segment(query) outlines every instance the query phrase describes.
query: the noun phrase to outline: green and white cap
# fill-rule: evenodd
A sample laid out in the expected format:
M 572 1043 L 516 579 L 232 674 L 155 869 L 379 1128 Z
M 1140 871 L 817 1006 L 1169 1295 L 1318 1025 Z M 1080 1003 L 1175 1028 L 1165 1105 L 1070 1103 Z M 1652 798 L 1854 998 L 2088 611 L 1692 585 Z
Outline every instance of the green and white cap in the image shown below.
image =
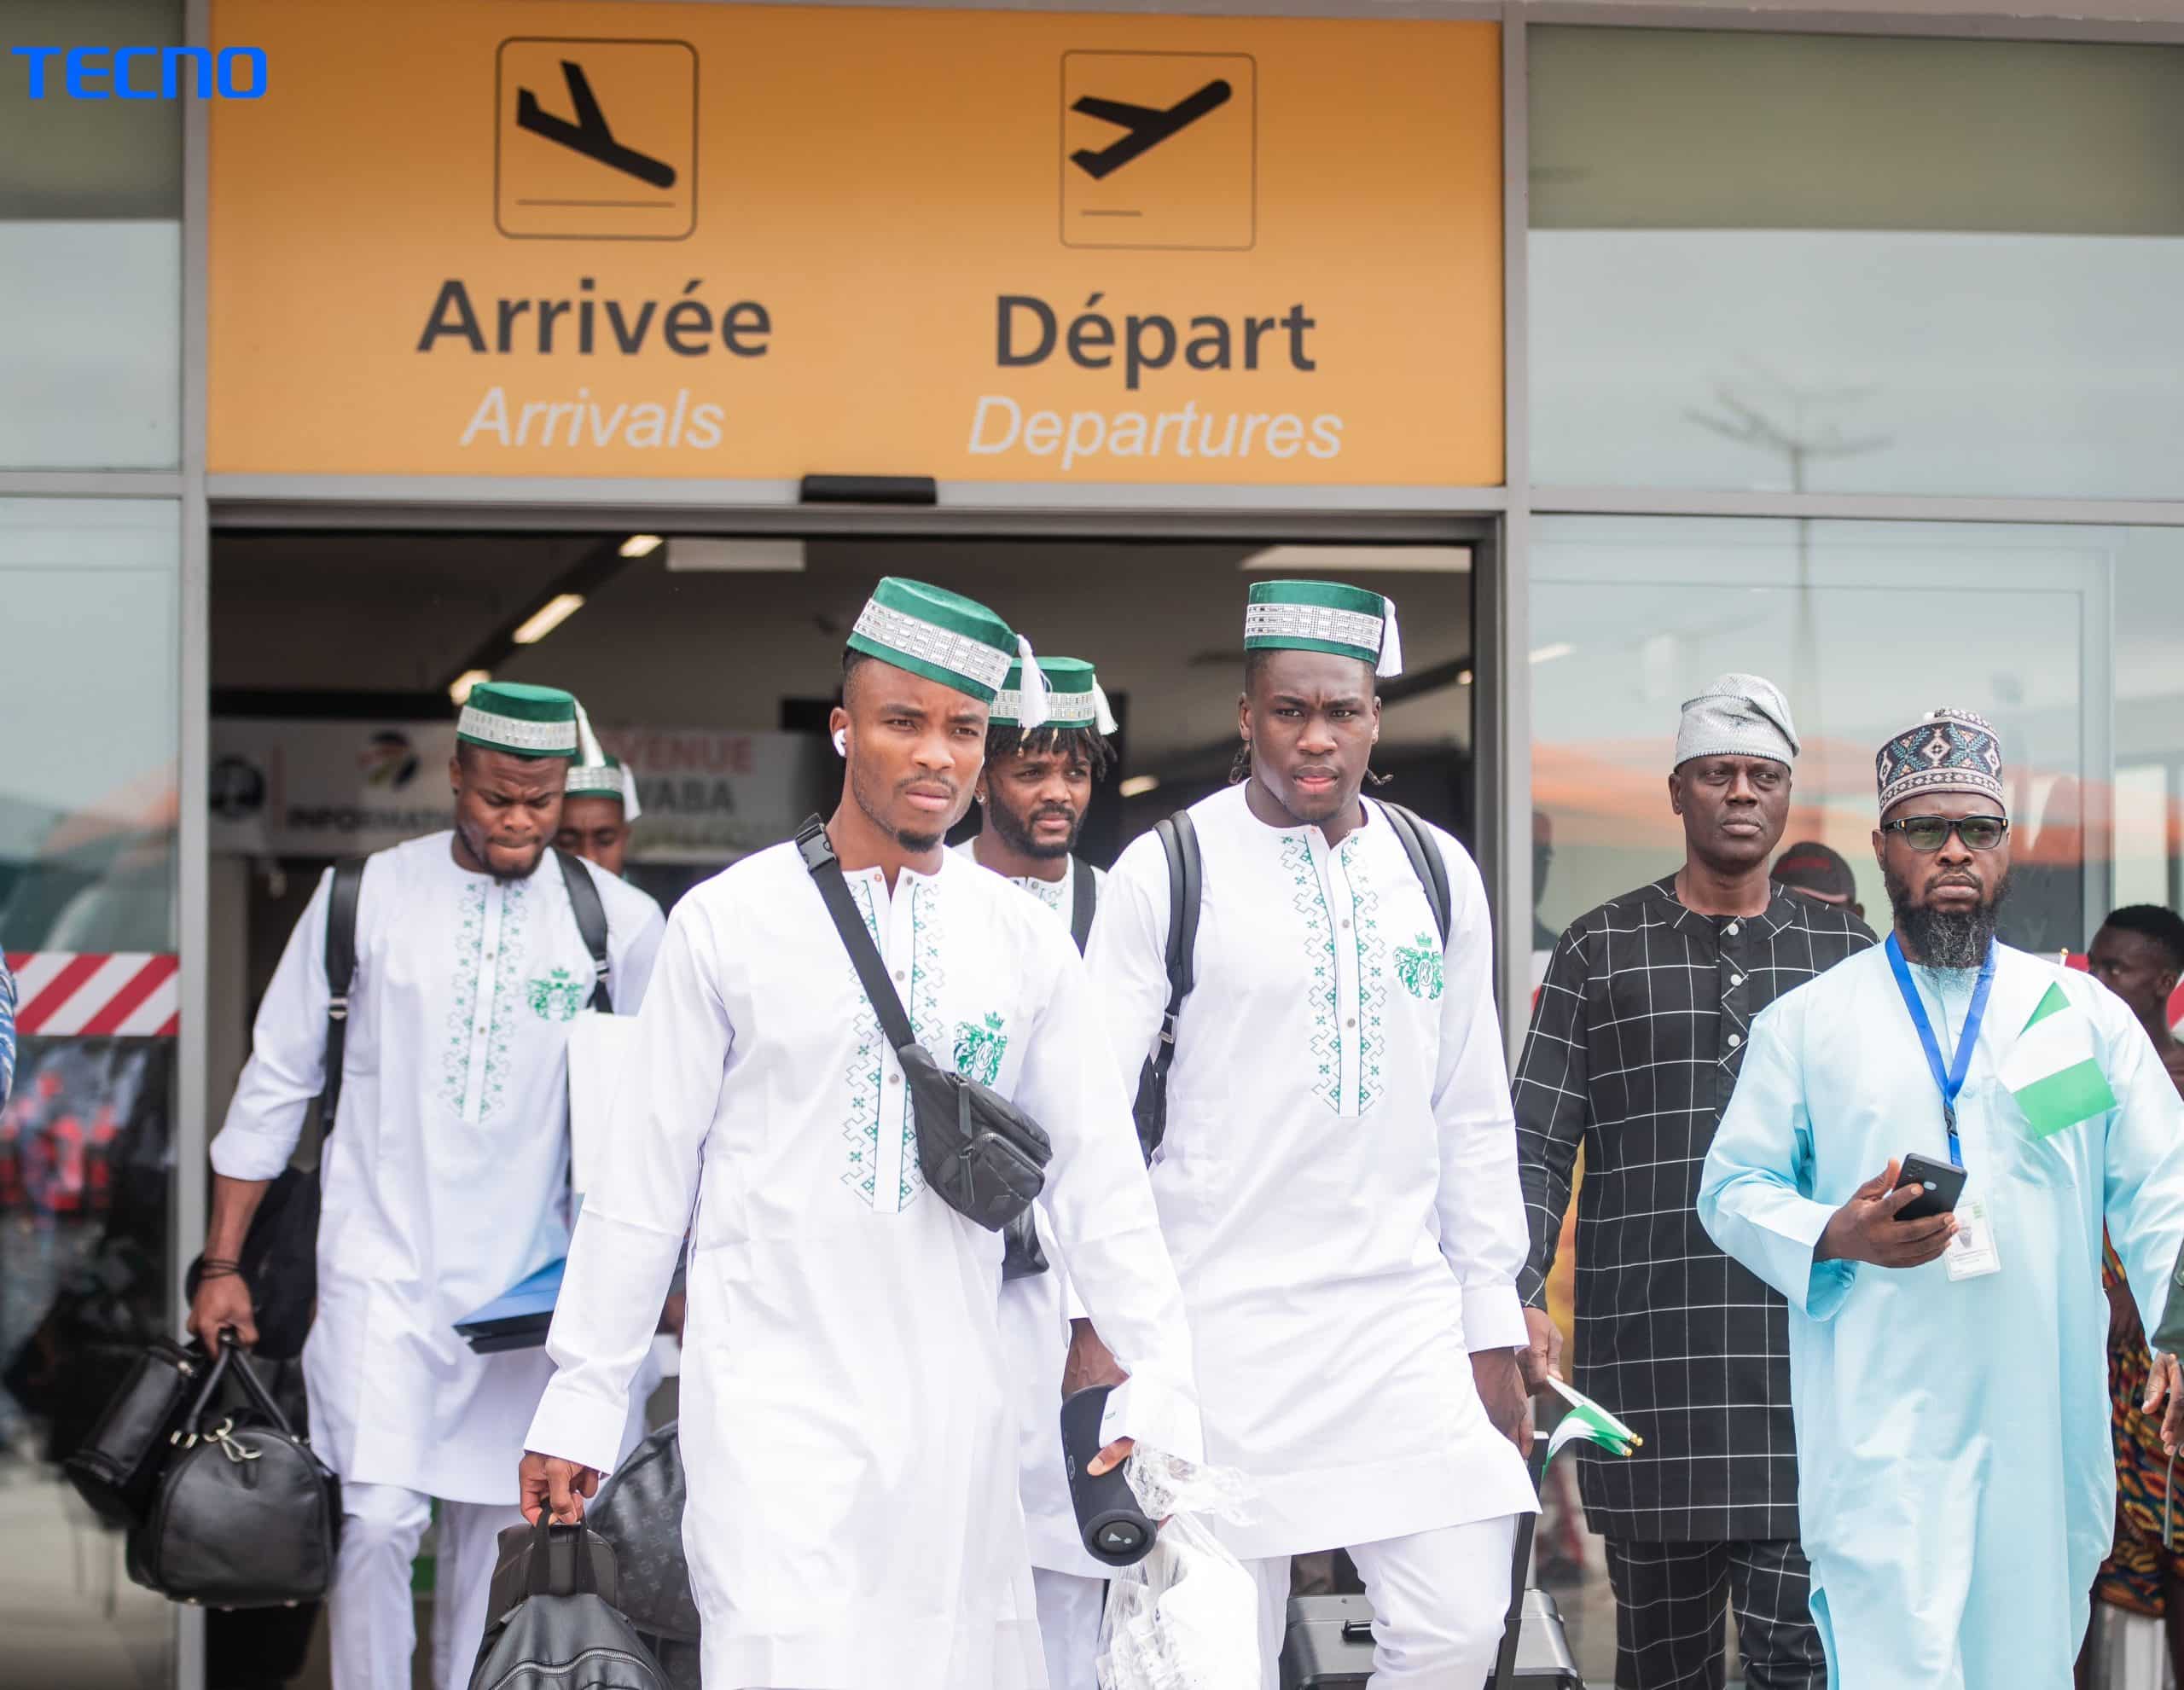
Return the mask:
M 1115 733 L 1117 724 L 1091 663 L 1070 658 L 1041 657 L 1036 664 L 1046 688 L 1044 727 L 1065 730 L 1090 728 L 1102 735 Z M 1020 663 L 1011 667 L 992 704 L 991 725 L 1022 727 L 1024 668 Z
M 581 761 L 569 771 L 566 789 L 566 797 L 601 797 L 613 799 L 622 804 L 625 822 L 635 822 L 642 815 L 634 775 L 619 758 L 602 751 L 598 762 Z
M 890 576 L 879 582 L 846 642 L 850 648 L 959 691 L 991 706 L 1015 665 L 1036 671 L 1037 659 L 1029 643 L 986 607 L 960 595 L 915 581 Z M 1022 695 L 1019 725 L 1029 728 L 1045 725 L 1045 688 L 1040 684 Z
M 1362 659 L 1373 665 L 1377 677 L 1386 678 L 1401 675 L 1403 660 L 1394 602 L 1382 595 L 1341 584 L 1304 581 L 1270 581 L 1252 584 L 1248 595 L 1245 645 L 1246 651 L 1288 648 L 1324 652 Z
M 578 702 L 572 694 L 561 689 L 518 682 L 486 681 L 474 685 L 462 708 L 457 721 L 457 741 L 526 758 L 578 758 L 580 747 Z

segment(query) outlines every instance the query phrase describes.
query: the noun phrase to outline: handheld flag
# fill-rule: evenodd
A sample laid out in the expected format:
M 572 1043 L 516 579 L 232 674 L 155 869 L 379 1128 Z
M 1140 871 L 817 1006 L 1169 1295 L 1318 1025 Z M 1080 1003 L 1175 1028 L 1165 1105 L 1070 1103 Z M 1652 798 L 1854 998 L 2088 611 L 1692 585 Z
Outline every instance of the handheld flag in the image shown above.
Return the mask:
M 2098 1060 L 2088 1017 L 2058 983 L 2052 983 L 2001 1066 L 2001 1077 L 2024 1112 L 2034 1139 L 2041 1139 L 2116 1107 L 2117 1100 Z
M 1620 1457 L 1628 1457 L 1643 1441 L 1625 1422 L 1559 1379 L 1550 1379 L 1550 1383 L 1568 1404 L 1570 1410 L 1557 1426 L 1549 1442 L 1547 1460 L 1551 1462 L 1555 1454 L 1569 1443 L 1588 1441 Z

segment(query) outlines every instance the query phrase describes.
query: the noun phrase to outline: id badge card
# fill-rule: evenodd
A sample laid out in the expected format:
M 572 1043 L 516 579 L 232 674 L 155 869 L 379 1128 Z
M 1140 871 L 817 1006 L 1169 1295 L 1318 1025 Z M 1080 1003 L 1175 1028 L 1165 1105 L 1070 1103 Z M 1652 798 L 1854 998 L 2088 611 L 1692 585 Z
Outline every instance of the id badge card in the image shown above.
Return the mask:
M 2000 1266 L 1998 1249 L 1984 1199 L 1974 1197 L 1960 1203 L 1955 1211 L 1959 1228 L 1943 1257 L 1949 1281 L 1964 1281 L 1999 1272 Z

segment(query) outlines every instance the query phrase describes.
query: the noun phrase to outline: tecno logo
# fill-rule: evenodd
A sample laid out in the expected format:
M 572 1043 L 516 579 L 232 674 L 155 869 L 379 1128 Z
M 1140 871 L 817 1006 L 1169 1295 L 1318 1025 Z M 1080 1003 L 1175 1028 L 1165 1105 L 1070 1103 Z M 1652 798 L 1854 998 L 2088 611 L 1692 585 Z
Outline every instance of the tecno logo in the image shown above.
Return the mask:
M 42 101 L 55 91 L 68 100 L 159 101 L 183 98 L 246 100 L 262 99 L 267 90 L 268 62 L 264 49 L 235 46 L 217 50 L 199 47 L 17 46 L 9 49 L 9 55 L 26 61 L 29 98 Z

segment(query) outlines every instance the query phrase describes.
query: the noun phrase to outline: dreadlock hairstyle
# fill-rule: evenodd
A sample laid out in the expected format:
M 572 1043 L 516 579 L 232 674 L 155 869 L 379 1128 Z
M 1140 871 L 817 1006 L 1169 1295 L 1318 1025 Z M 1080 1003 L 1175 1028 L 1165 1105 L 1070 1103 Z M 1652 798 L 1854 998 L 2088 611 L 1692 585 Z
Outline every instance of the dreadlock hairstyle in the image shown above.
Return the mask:
M 1065 727 L 1048 725 L 1029 729 L 1010 723 L 989 726 L 985 758 L 989 764 L 1012 756 L 1080 755 L 1089 765 L 1095 781 L 1103 780 L 1116 763 L 1112 743 L 1093 727 Z
M 1228 784 L 1232 786 L 1244 783 L 1251 775 L 1252 747 L 1250 741 L 1246 740 L 1239 745 L 1228 773 Z M 1254 649 L 1245 653 L 1244 690 L 1249 695 L 1272 651 L 1266 649 Z M 1374 772 L 1368 766 L 1365 777 L 1366 785 L 1376 787 L 1389 785 L 1394 777 Z M 1377 694 L 1377 685 L 1372 689 Z

